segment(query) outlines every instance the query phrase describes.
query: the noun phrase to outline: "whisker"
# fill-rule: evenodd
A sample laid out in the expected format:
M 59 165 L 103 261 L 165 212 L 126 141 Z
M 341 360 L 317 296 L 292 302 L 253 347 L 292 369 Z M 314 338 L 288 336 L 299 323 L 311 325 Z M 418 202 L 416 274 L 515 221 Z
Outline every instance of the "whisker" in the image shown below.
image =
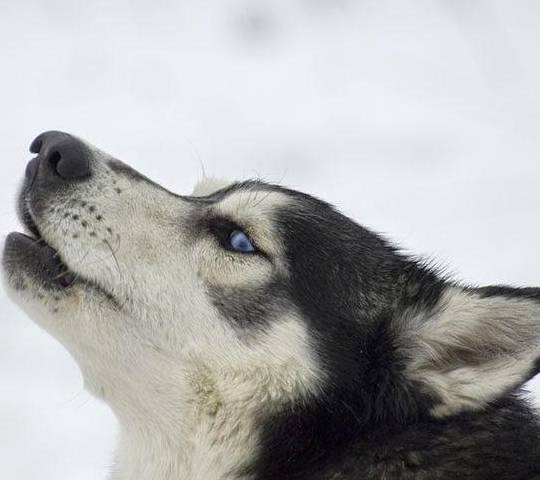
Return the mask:
M 266 195 L 264 195 L 262 199 L 260 201 L 253 205 L 253 207 L 257 207 L 258 206 L 263 202 L 271 195 L 272 191 L 273 190 L 269 190 Z
M 107 239 L 104 239 L 103 241 L 107 247 L 108 247 L 115 262 L 118 272 L 121 278 L 123 275 L 123 273 L 121 268 L 117 257 L 112 247 Z
M 125 293 L 127 293 L 126 283 L 125 280 L 124 273 L 120 266 L 118 259 L 114 250 L 110 244 L 108 240 L 104 239 L 104 242 L 110 250 L 115 262 L 122 284 Z M 120 310 L 127 304 L 128 300 L 128 295 L 124 295 L 124 302 L 120 306 Z M 131 279 L 135 285 L 136 282 L 132 274 L 130 274 Z M 119 247 L 120 245 L 120 237 L 118 237 Z

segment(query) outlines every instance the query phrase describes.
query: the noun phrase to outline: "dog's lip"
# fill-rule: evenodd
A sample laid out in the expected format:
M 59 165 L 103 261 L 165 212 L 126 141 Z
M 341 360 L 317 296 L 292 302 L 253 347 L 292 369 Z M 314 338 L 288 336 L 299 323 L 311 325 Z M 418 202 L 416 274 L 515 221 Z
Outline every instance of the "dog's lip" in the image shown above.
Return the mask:
M 59 287 L 63 288 L 67 288 L 71 286 L 75 280 L 75 276 L 68 268 L 61 259 L 59 253 L 44 240 L 39 235 L 37 228 L 24 222 L 26 227 L 33 233 L 38 232 L 37 238 L 28 234 L 19 232 L 13 232 L 9 234 L 6 239 L 6 248 L 12 250 L 17 250 L 24 255 L 34 259 L 33 264 L 45 275 L 47 279 L 54 283 Z
M 75 280 L 75 276 L 62 261 L 58 252 L 42 239 L 36 239 L 29 235 L 18 232 L 12 232 L 7 236 L 6 243 L 6 248 L 17 249 L 22 253 L 36 259 L 38 265 L 42 272 L 47 274 L 47 278 L 62 288 L 67 288 L 71 286 Z

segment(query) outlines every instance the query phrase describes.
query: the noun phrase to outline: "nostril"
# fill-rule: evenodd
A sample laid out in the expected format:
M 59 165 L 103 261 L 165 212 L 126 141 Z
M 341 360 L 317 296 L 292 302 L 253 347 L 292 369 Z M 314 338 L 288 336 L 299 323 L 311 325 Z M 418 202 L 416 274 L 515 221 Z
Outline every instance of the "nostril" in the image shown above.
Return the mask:
M 48 160 L 53 169 L 56 173 L 60 173 L 58 171 L 58 165 L 61 159 L 61 155 L 58 151 L 54 151 L 49 153 L 49 155 Z

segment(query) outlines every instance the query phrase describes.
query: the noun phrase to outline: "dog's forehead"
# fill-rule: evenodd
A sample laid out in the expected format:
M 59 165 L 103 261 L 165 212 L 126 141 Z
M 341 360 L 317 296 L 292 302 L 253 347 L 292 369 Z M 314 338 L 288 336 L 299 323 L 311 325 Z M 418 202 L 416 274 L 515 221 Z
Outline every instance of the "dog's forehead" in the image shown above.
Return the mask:
M 215 204 L 215 210 L 220 213 L 229 217 L 239 222 L 258 223 L 266 221 L 281 208 L 291 204 L 291 200 L 287 194 L 277 189 L 263 186 L 265 185 L 260 184 L 249 187 L 242 186 L 232 190 Z
M 197 184 L 191 196 L 211 201 L 212 211 L 216 214 L 224 216 L 244 226 L 253 226 L 269 221 L 281 208 L 294 204 L 294 199 L 289 195 L 287 190 L 275 185 L 256 180 L 251 180 L 243 182 L 233 182 L 219 179 L 207 178 Z

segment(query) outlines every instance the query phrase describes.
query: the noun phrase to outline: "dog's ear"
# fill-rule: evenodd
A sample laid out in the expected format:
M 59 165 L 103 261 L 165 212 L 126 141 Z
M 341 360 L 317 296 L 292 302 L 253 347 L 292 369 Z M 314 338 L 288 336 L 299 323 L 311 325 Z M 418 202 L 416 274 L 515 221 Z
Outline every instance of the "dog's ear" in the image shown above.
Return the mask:
M 406 344 L 407 370 L 409 377 L 423 384 L 434 395 L 435 403 L 432 413 L 436 416 L 445 416 L 467 410 L 479 409 L 532 378 L 540 370 L 540 289 L 515 289 L 503 287 L 490 287 L 473 290 L 450 287 L 443 295 L 439 304 L 428 313 L 417 310 L 400 323 Z

